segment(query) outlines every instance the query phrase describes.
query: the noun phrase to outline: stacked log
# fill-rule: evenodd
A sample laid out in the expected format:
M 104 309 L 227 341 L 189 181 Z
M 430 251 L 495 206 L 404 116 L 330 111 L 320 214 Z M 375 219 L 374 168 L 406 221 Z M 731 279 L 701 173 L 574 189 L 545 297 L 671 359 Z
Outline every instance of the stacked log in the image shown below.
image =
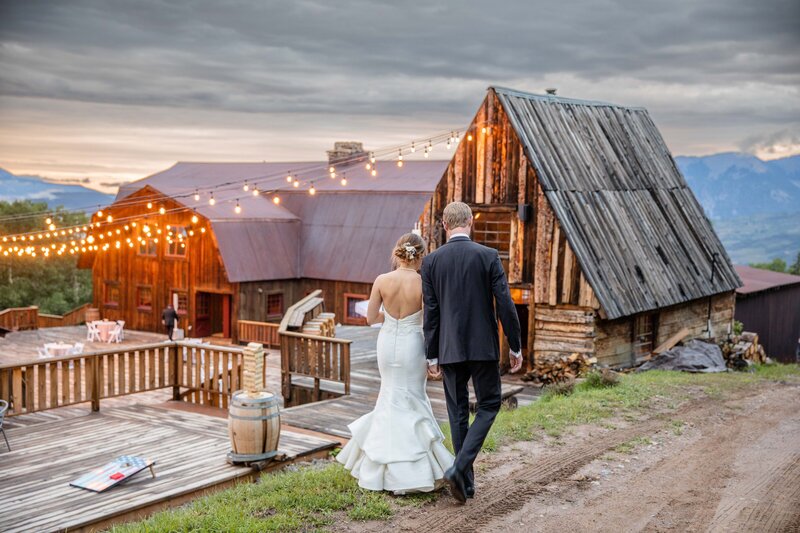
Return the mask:
M 302 331 L 301 332 L 320 336 L 335 337 L 335 318 L 333 313 L 321 313 L 321 314 L 303 324 Z
M 757 333 L 751 332 L 742 332 L 742 334 L 729 336 L 726 340 L 721 343 L 721 348 L 723 356 L 726 360 L 726 365 L 730 368 L 745 368 L 755 363 L 763 364 L 770 362 L 766 354 L 763 345 L 758 344 L 758 337 Z
M 533 369 L 522 377 L 522 380 L 531 382 L 535 385 L 546 385 L 554 383 L 569 381 L 585 375 L 597 361 L 596 357 L 592 357 L 586 354 L 577 352 L 569 355 L 552 356 L 542 357 L 536 357 L 534 362 Z

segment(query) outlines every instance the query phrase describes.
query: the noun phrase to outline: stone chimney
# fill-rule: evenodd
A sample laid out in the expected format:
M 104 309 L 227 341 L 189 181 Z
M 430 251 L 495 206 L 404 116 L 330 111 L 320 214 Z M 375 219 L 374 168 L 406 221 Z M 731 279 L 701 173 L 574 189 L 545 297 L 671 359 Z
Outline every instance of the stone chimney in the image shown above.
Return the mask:
M 333 150 L 328 150 L 327 152 L 329 164 L 336 164 L 344 161 L 351 162 L 361 161 L 366 159 L 368 155 L 361 142 L 335 142 Z

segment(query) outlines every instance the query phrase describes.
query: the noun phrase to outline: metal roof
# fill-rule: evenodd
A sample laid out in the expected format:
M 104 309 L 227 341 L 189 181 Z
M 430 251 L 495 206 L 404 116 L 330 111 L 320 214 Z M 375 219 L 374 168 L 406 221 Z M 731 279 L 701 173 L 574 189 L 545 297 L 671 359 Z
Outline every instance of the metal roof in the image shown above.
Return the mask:
M 371 283 L 381 273 L 388 271 L 391 248 L 401 235 L 411 230 L 448 165 L 448 161 L 426 160 L 422 161 L 405 161 L 402 169 L 393 162 L 377 161 L 377 178 L 365 169 L 364 163 L 337 166 L 337 179 L 329 178 L 328 162 L 252 163 L 179 163 L 164 171 L 121 187 L 116 200 L 120 200 L 147 185 L 168 196 L 183 195 L 175 200 L 210 220 L 229 280 L 235 282 L 305 278 Z M 254 196 L 239 189 L 244 179 L 263 190 L 280 187 L 281 205 L 275 205 L 265 196 Z M 303 189 L 286 189 L 286 176 L 289 171 L 302 182 L 313 180 L 317 193 L 313 196 Z M 200 202 L 193 201 L 193 188 L 208 189 L 220 186 L 216 194 L 217 204 L 210 207 L 205 196 Z M 222 202 L 237 197 L 243 213 L 236 215 L 230 202 Z M 227 182 L 239 182 L 237 188 L 222 189 Z M 346 175 L 348 182 L 344 188 L 340 183 L 341 175 Z
M 616 318 L 663 307 L 735 289 L 741 283 L 720 241 L 677 167 L 658 130 L 645 109 L 493 88 L 523 145 L 527 156 L 582 268 L 608 318 Z M 712 262 L 716 270 L 712 282 Z
M 782 273 L 740 265 L 736 265 L 735 269 L 744 284 L 736 290 L 737 294 L 750 294 L 781 287 L 800 284 L 800 276 L 790 274 Z M 800 301 L 797 305 L 800 306 Z

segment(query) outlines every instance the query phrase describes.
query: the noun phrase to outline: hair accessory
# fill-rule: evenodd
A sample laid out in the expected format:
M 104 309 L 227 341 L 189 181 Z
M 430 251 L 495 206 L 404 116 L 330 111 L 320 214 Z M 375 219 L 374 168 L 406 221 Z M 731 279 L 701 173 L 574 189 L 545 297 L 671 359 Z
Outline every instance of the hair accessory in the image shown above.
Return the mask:
M 406 255 L 408 259 L 412 259 L 418 254 L 417 250 L 413 245 L 409 243 L 406 243 L 403 245 L 406 252 Z

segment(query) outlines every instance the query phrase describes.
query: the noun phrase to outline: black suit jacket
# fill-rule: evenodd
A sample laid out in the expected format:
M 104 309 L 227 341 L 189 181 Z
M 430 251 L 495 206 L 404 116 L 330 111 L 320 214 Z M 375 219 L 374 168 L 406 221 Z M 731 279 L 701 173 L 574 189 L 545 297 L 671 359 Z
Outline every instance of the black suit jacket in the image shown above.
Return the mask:
M 507 280 L 498 252 L 494 249 L 475 243 L 465 236 L 455 236 L 446 244 L 424 258 L 421 269 L 424 305 L 424 328 L 426 355 L 428 359 L 439 358 L 439 365 L 469 361 L 499 360 L 499 337 L 497 319 L 498 315 L 512 351 L 521 351 L 521 335 L 519 319 L 509 291 Z

